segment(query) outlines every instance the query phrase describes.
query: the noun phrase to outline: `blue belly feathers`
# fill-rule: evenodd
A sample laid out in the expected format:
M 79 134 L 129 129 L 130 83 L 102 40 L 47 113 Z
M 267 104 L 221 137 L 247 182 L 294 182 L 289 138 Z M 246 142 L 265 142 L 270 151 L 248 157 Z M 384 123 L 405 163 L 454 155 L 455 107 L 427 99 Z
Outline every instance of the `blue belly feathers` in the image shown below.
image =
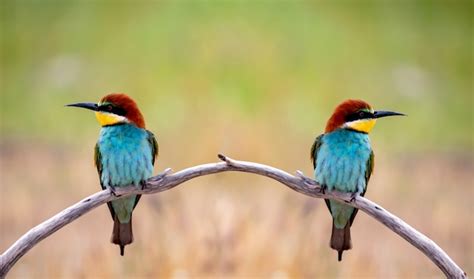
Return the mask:
M 318 151 L 315 172 L 315 176 L 316 180 L 319 184 L 327 186 L 327 190 L 337 190 L 342 192 L 361 193 L 367 188 L 365 174 L 367 170 L 367 165 L 371 152 L 370 141 L 367 134 L 344 129 L 338 129 L 330 133 L 326 134 L 322 137 L 322 143 Z M 344 228 L 354 209 L 352 207 L 336 202 L 331 201 L 330 204 L 333 217 L 337 228 Z
M 152 151 L 146 130 L 137 127 L 131 124 L 123 124 L 121 125 L 107 126 L 102 128 L 98 142 L 99 150 L 102 155 L 101 160 L 102 165 L 101 182 L 104 187 L 112 186 L 115 187 L 124 187 L 132 184 L 137 185 L 142 181 L 151 177 L 153 171 L 152 158 Z M 136 195 L 120 199 L 112 202 L 112 205 L 121 223 L 128 223 L 134 206 Z

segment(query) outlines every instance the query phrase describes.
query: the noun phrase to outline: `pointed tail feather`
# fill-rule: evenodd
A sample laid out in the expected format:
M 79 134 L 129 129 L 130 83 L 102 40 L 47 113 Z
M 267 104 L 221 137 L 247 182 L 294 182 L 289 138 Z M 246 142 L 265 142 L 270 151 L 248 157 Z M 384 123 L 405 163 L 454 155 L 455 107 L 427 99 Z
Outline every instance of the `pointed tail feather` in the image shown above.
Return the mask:
M 343 229 L 339 229 L 335 227 L 334 222 L 333 224 L 330 245 L 331 248 L 338 251 L 338 261 L 342 261 L 342 257 L 343 251 L 348 250 L 352 248 L 350 230 L 350 226 L 349 221 Z
M 132 219 L 130 216 L 130 221 L 127 223 L 120 223 L 117 216 L 115 215 L 114 221 L 114 225 L 111 238 L 111 242 L 120 246 L 120 253 L 122 257 L 124 254 L 124 249 L 125 245 L 131 244 L 133 241 L 132 223 Z

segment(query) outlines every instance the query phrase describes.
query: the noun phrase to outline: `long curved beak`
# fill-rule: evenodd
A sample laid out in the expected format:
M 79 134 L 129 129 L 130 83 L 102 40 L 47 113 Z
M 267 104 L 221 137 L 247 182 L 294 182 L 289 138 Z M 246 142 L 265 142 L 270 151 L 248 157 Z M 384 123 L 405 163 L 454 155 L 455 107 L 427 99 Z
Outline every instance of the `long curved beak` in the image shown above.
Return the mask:
M 396 112 L 388 111 L 375 111 L 374 114 L 374 118 L 380 118 L 390 116 L 406 116 L 405 114 Z
M 87 109 L 95 111 L 99 110 L 98 109 L 98 105 L 94 103 L 76 103 L 72 104 L 69 104 L 65 106 L 74 107 L 78 107 Z

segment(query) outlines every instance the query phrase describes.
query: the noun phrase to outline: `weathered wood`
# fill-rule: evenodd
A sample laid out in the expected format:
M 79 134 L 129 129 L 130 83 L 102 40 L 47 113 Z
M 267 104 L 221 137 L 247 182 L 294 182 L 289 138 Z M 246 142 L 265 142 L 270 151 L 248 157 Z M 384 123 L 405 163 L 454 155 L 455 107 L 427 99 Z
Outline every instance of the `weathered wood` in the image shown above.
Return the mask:
M 317 198 L 327 198 L 345 202 L 363 211 L 389 228 L 417 248 L 436 264 L 448 278 L 467 278 L 466 274 L 437 244 L 402 220 L 366 198 L 359 196 L 352 198 L 350 194 L 333 191 L 322 193 L 319 185 L 313 180 L 305 176 L 300 172 L 295 176 L 273 167 L 257 163 L 234 160 L 219 154 L 218 157 L 225 162 L 205 164 L 188 168 L 173 174 L 169 174 L 171 170 L 167 169 L 163 173 L 148 180 L 145 189 L 138 189 L 132 186 L 116 189 L 115 195 L 107 189 L 94 194 L 69 207 L 30 230 L 19 239 L 0 256 L 0 278 L 4 278 L 16 262 L 32 248 L 42 240 L 76 219 L 100 205 L 117 198 L 135 194 L 152 194 L 168 190 L 196 177 L 227 171 L 236 171 L 257 174 L 271 178 L 302 194 Z

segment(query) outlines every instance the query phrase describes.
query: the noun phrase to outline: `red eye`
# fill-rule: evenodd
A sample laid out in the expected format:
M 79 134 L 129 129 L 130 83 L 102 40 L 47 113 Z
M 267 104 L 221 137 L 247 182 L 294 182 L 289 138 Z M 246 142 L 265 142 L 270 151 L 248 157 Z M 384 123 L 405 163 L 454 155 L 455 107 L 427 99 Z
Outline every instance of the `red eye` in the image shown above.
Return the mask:
M 114 108 L 110 105 L 109 105 L 106 107 L 107 111 L 111 112 L 113 109 Z

